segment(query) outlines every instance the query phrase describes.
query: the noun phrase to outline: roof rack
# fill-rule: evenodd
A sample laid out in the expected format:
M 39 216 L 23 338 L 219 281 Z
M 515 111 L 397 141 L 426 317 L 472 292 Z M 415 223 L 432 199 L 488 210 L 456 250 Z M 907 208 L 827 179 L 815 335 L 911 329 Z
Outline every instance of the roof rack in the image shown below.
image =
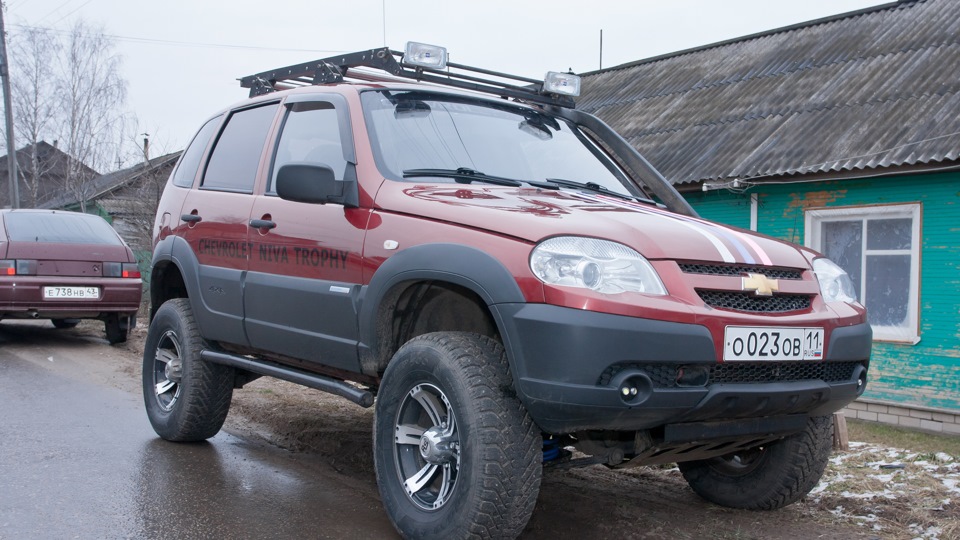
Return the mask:
M 241 87 L 249 88 L 251 97 L 279 90 L 312 85 L 343 82 L 347 78 L 369 81 L 394 81 L 408 79 L 481 92 L 507 98 L 515 98 L 526 101 L 569 108 L 575 108 L 575 101 L 569 96 L 548 93 L 543 91 L 544 81 L 506 74 L 450 62 L 446 63 L 448 70 L 441 70 L 428 67 L 410 65 L 403 62 L 403 53 L 385 47 L 335 56 L 255 74 L 240 79 Z M 371 68 L 385 72 L 387 76 L 368 71 L 357 71 L 358 67 Z M 503 82 L 471 74 L 477 74 L 521 83 Z

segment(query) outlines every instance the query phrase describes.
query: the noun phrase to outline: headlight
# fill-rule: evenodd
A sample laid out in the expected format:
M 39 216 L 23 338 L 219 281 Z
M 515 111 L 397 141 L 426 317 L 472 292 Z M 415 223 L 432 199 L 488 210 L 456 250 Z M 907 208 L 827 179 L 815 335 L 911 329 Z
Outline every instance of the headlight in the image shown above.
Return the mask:
M 813 269 L 818 279 L 822 295 L 825 302 L 833 302 L 837 301 L 851 303 L 857 302 L 856 292 L 849 276 L 843 269 L 829 259 L 824 258 L 820 258 L 813 261 Z
M 530 265 L 533 272 L 543 283 L 591 289 L 601 293 L 614 294 L 628 291 L 656 295 L 666 295 L 666 290 L 655 270 L 645 258 L 636 251 L 624 245 L 609 241 L 583 237 L 556 237 L 541 242 L 533 251 L 530 258 Z

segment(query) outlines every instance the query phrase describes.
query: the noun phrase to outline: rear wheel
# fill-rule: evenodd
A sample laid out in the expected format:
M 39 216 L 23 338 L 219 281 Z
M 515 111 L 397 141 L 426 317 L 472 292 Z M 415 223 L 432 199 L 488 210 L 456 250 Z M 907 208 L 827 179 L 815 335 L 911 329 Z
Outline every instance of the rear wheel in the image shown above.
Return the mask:
M 105 322 L 105 327 L 106 339 L 111 345 L 126 342 L 128 330 L 126 326 L 119 316 L 115 315 L 110 315 Z
M 76 327 L 80 321 L 76 319 L 52 319 L 51 321 L 54 327 L 58 329 L 70 329 Z
M 206 346 L 193 315 L 188 299 L 174 299 L 166 302 L 158 309 L 149 328 L 144 348 L 142 381 L 146 411 L 153 428 L 160 437 L 173 441 L 200 441 L 214 436 L 222 427 L 230 406 L 235 372 L 233 368 L 204 361 L 199 355 Z
M 831 416 L 809 418 L 805 430 L 771 444 L 710 459 L 679 463 L 678 467 L 693 490 L 706 500 L 727 507 L 757 510 L 773 510 L 789 505 L 806 495 L 819 481 L 828 462 L 832 446 L 833 421 Z
M 539 490 L 542 467 L 541 435 L 512 390 L 512 380 L 502 346 L 492 339 L 474 334 L 446 332 L 423 335 L 410 341 L 397 352 L 385 372 L 377 399 L 374 432 L 375 467 L 383 504 L 398 531 L 407 538 L 514 538 L 521 533 L 533 510 Z

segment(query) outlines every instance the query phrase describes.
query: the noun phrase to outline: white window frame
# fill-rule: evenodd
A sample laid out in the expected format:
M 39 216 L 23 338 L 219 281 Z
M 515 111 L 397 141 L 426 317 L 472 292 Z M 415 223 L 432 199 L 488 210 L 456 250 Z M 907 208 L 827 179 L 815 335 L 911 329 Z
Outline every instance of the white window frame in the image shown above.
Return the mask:
M 886 341 L 916 344 L 920 341 L 919 330 L 920 265 L 921 248 L 921 204 L 915 202 L 909 204 L 864 206 L 809 209 L 805 210 L 805 246 L 818 251 L 822 251 L 822 222 L 851 221 L 865 222 L 872 219 L 885 219 L 908 218 L 912 219 L 911 248 L 907 250 L 867 250 L 867 226 L 864 222 L 862 241 L 861 287 L 866 283 L 867 255 L 890 254 L 910 254 L 910 287 L 908 304 L 907 327 L 901 327 L 872 325 L 874 341 Z M 869 305 L 869 298 L 863 298 L 864 291 L 857 291 L 859 299 L 864 305 Z

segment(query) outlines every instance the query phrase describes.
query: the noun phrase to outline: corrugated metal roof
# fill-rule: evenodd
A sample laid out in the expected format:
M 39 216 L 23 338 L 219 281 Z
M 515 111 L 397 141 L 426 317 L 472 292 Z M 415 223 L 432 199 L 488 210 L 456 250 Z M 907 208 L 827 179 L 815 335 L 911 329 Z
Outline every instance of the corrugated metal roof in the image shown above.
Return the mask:
M 152 173 L 165 166 L 174 164 L 183 151 L 178 151 L 151 159 L 147 162 L 139 164 L 94 178 L 89 183 L 87 190 L 89 194 L 88 201 L 98 200 L 105 195 L 136 180 L 146 174 Z M 75 195 L 68 192 L 37 205 L 41 208 L 65 208 L 79 203 Z
M 673 183 L 853 170 L 958 161 L 960 157 L 960 0 L 922 0 L 886 5 L 696 49 L 585 74 L 578 108 L 598 115 L 617 130 Z

